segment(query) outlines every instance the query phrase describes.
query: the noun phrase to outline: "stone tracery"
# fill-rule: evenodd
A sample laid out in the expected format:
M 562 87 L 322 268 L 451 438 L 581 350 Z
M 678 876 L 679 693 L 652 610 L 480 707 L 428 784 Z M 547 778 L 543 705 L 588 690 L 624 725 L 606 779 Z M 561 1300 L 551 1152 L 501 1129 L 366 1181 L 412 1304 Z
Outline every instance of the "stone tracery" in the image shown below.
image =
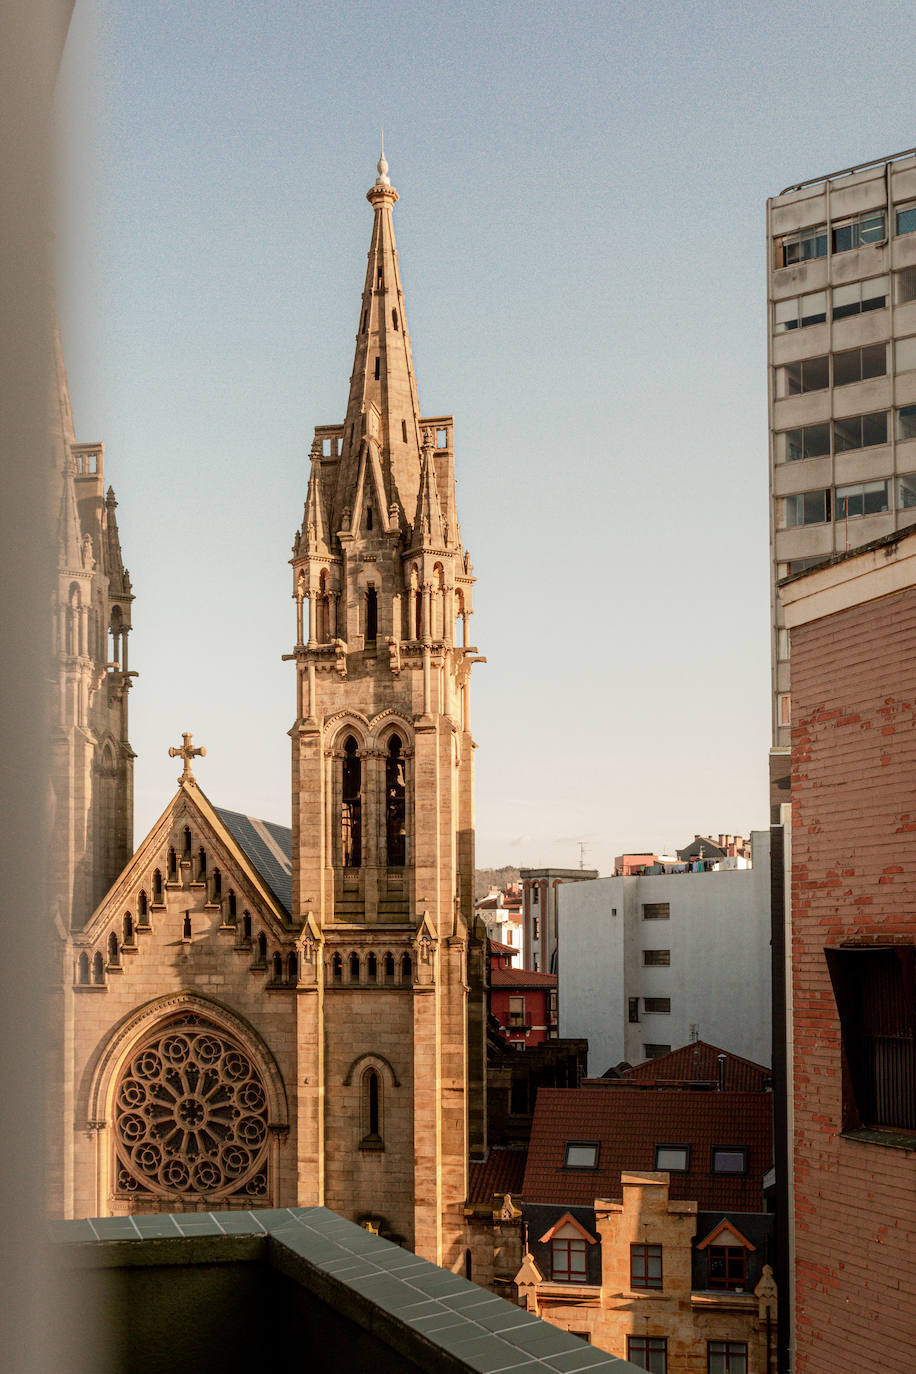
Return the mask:
M 191 1014 L 153 1032 L 133 1050 L 115 1093 L 115 1137 L 117 1156 L 117 1193 L 149 1192 L 187 1203 L 200 1195 L 258 1197 L 267 1194 L 268 1100 L 262 1077 L 247 1051 L 227 1032 L 202 1018 Z

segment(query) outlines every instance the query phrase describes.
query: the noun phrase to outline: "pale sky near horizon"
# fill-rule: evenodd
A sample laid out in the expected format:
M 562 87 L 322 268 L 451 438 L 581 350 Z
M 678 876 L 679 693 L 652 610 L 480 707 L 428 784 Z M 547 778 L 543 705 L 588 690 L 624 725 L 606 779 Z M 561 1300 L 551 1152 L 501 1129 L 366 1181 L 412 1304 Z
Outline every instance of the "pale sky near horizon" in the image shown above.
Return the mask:
M 302 516 L 312 427 L 343 419 L 372 217 L 364 194 L 374 179 L 380 125 L 399 202 L 393 215 L 423 412 L 454 414 L 461 530 L 478 578 L 472 640 L 489 662 L 474 669 L 471 715 L 477 745 L 477 864 L 580 864 L 607 872 L 617 852 L 681 846 L 696 834 L 766 827 L 769 721 L 764 200 L 791 183 L 914 146 L 912 10 L 892 1 L 746 5 L 703 3 L 369 3 L 77 0 L 59 85 L 58 300 L 78 440 L 102 442 L 135 593 L 130 738 L 136 753 L 135 843 L 173 796 L 179 769 L 166 752 L 188 728 L 209 753 L 194 771 L 216 804 L 288 824 L 294 691 L 290 543 Z

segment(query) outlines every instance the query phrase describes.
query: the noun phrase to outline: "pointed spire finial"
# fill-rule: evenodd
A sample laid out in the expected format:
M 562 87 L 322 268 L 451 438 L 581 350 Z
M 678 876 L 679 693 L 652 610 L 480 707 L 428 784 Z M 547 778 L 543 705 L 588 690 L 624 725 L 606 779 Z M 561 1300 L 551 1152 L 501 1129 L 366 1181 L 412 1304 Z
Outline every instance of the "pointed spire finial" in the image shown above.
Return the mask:
M 391 184 L 388 176 L 389 164 L 385 158 L 384 149 L 384 134 L 383 129 L 380 132 L 380 156 L 377 165 L 377 170 L 378 176 L 376 184 L 387 186 Z

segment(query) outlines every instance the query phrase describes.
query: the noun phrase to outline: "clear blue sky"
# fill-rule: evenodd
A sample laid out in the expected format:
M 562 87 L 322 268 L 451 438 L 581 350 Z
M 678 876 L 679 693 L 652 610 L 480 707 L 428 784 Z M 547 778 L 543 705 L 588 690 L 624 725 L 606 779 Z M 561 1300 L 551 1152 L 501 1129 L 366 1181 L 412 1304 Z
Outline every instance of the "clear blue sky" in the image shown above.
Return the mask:
M 380 125 L 399 201 L 395 222 L 422 409 L 455 414 L 461 527 L 478 575 L 473 640 L 490 662 L 476 669 L 471 713 L 477 748 L 478 863 L 578 865 L 581 839 L 587 864 L 605 870 L 622 849 L 682 845 L 696 833 L 767 826 L 768 646 L 764 200 L 790 183 L 914 145 L 912 11 L 901 3 L 536 3 L 240 3 L 236 0 L 77 0 L 60 84 L 59 303 L 78 439 L 103 441 L 136 599 L 131 651 L 137 842 L 174 793 L 178 769 L 166 752 L 186 728 L 209 750 L 196 775 L 217 804 L 288 823 L 293 667 L 280 661 L 296 636 L 287 560 L 305 496 L 311 428 L 343 419 L 371 221 L 364 193 L 373 180 Z

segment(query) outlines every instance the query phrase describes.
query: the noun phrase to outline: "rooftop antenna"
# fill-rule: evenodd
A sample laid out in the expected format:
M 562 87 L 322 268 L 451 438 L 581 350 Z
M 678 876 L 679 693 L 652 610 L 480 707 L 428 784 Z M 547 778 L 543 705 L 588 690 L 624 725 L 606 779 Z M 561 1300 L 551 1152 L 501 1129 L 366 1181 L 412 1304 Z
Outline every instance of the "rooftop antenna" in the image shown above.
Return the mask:
M 584 870 L 585 862 L 585 851 L 588 846 L 586 841 L 581 840 L 577 841 L 580 852 L 579 867 L 580 871 Z

